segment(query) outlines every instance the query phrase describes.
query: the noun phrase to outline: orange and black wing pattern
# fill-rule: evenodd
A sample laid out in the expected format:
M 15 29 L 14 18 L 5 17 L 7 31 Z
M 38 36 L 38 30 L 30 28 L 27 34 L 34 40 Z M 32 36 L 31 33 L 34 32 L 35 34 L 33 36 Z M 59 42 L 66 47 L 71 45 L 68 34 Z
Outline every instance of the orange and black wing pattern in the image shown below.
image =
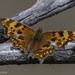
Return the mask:
M 42 33 L 42 39 L 39 41 L 36 40 L 32 37 L 34 37 L 33 34 L 35 33 L 37 32 L 35 32 L 27 26 L 23 24 L 13 20 L 6 18 L 2 18 L 0 23 L 1 23 L 1 24 L 5 29 L 5 36 L 10 37 L 11 37 L 9 41 L 11 41 L 13 45 L 13 47 L 22 49 L 23 50 L 26 52 L 28 52 L 28 49 L 27 49 L 29 46 L 31 41 L 33 41 L 31 45 L 30 47 L 31 51 L 30 49 L 30 54 L 29 55 L 33 57 L 35 57 L 39 59 L 41 61 L 48 56 L 51 56 L 49 55 L 53 56 L 55 48 L 53 48 L 55 47 L 51 45 L 51 43 L 55 43 L 56 44 L 58 48 L 63 48 L 65 44 L 69 41 L 75 40 L 75 32 L 71 31 L 54 31 L 50 32 Z M 20 36 L 15 36 L 15 35 L 19 35 Z M 36 41 L 34 43 L 33 39 L 34 40 Z M 40 36 L 36 36 L 39 37 L 40 39 Z
M 31 35 L 33 35 L 34 31 L 27 26 L 14 20 L 13 20 L 6 18 L 2 18 L 1 20 L 0 18 L 1 22 L 0 21 L 1 25 L 5 28 L 5 36 L 9 37 L 13 37 L 9 39 L 11 40 L 8 41 L 12 42 L 13 46 L 13 47 L 22 49 L 23 50 L 26 52 L 27 48 L 27 46 L 29 42 L 31 39 Z M 27 37 L 14 37 L 14 35 L 25 36 Z
M 75 32 L 71 31 L 54 31 L 52 32 L 47 32 L 43 34 L 43 36 L 44 40 L 49 41 L 55 43 L 58 47 L 59 48 L 63 48 L 63 47 L 67 42 L 75 39 Z
M 20 23 L 17 21 L 6 18 L 1 18 L 3 19 L 0 19 L 1 22 L 0 22 L 3 27 L 5 27 L 5 30 L 6 34 L 5 35 L 9 37 L 13 35 L 16 35 L 29 36 L 31 35 L 35 32 L 27 26 L 21 23 Z
M 37 45 L 35 49 L 31 51 L 29 55 L 35 58 L 37 58 L 41 61 L 44 61 L 42 60 L 48 56 L 53 56 L 54 54 L 54 47 L 53 46 L 49 46 L 51 45 L 43 41 L 40 41 L 40 43 L 37 43 Z
M 13 38 L 9 40 L 13 45 L 13 48 L 20 48 L 20 50 L 22 50 L 27 53 L 28 51 L 27 47 L 29 43 L 31 40 L 31 38 L 19 37 L 13 37 Z

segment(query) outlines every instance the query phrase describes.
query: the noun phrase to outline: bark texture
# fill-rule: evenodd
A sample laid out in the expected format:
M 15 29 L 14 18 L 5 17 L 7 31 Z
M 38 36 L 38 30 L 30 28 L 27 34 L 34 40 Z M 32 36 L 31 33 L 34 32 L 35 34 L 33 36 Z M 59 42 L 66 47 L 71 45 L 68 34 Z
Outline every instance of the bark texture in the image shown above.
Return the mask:
M 67 9 L 72 7 L 75 6 L 75 0 L 39 0 L 35 3 L 37 4 L 35 4 L 30 8 L 17 14 L 13 17 L 10 19 L 16 20 L 20 22 L 29 26 L 31 26 L 35 23 L 41 20 L 51 16 L 60 12 Z

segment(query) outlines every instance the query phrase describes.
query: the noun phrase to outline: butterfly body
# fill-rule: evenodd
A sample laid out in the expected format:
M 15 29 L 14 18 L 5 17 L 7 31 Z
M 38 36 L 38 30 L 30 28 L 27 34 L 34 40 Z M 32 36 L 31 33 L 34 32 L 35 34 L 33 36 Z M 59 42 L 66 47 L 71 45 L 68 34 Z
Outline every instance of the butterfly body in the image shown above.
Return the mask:
M 43 33 L 42 33 L 41 29 L 39 29 L 36 31 L 34 31 L 27 26 L 23 24 L 13 20 L 5 18 L 2 18 L 0 24 L 1 22 L 1 24 L 5 29 L 5 35 L 6 37 L 10 37 L 10 40 L 9 40 L 13 45 L 13 47 L 18 48 L 19 48 L 25 52 L 26 52 L 26 53 L 30 51 L 29 56 L 31 56 L 35 58 L 37 58 L 41 61 L 42 60 L 48 56 L 51 55 L 51 56 L 55 54 L 54 53 L 55 47 L 50 43 L 52 43 L 56 44 L 58 48 L 64 48 L 65 44 L 69 42 L 67 41 L 70 41 L 75 40 L 75 32 L 73 31 L 54 31 Z

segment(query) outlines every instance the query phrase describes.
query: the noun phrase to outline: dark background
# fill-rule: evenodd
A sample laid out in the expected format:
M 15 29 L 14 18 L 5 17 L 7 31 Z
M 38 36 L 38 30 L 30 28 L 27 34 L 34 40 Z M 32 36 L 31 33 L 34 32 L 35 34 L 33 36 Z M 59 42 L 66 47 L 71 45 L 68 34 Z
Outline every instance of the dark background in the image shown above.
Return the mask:
M 56 64 L 48 65 L 34 65 L 36 64 L 32 65 L 31 64 L 29 65 L 19 65 L 21 66 L 17 65 L 10 65 L 0 66 L 0 74 L 5 75 L 69 75 L 73 74 L 71 75 L 75 74 L 75 65 L 73 64 L 68 64 L 70 65 L 66 64 L 64 65 L 62 64 L 58 65 L 60 64 L 56 65 L 58 64 L 54 65 Z M 61 13 L 50 18 L 47 18 L 43 20 L 31 27 L 33 30 L 37 30 L 39 28 L 43 28 L 41 29 L 45 32 L 52 30 L 75 30 L 75 7 L 72 8 Z M 34 4 L 35 4 L 36 0 L 0 0 L 0 17 L 7 17 L 9 18 L 15 15 L 15 14 L 20 12 L 29 8 Z M 1 73 L 2 71 L 5 72 L 7 72 L 7 74 L 3 74 Z

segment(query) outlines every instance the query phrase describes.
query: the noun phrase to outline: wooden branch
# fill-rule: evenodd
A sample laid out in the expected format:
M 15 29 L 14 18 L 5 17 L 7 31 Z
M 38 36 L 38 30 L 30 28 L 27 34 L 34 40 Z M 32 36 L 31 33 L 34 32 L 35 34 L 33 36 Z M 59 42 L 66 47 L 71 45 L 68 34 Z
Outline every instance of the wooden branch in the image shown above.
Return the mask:
M 19 13 L 10 19 L 16 20 L 20 22 L 29 25 L 27 26 L 31 26 L 39 20 L 41 20 L 47 17 L 51 16 L 60 12 L 66 9 L 74 6 L 75 4 L 75 0 L 38 0 L 35 5 L 34 5 L 30 8 L 25 11 L 23 11 L 20 13 Z M 4 28 L 0 27 L 0 40 L 3 40 L 1 41 L 0 41 L 1 45 L 0 43 L 0 65 L 11 64 L 23 64 L 34 63 L 32 64 L 40 63 L 38 59 L 36 58 L 32 59 L 32 57 L 28 57 L 28 54 L 22 53 L 20 50 L 14 49 L 12 52 L 11 48 L 12 44 L 7 42 L 3 42 L 6 41 L 10 38 L 6 38 L 3 36 L 4 32 Z M 64 48 L 63 50 L 59 50 L 57 49 L 55 50 L 55 54 L 54 56 L 50 56 L 45 59 L 43 63 L 51 64 L 56 63 L 54 64 L 59 63 L 75 63 L 75 43 L 73 43 L 69 42 Z
M 13 17 L 10 19 L 16 20 L 29 26 L 31 26 L 35 23 L 41 20 L 53 15 L 58 13 L 62 11 L 72 7 L 75 6 L 75 0 L 38 0 L 35 5 L 34 5 L 30 8 L 17 14 Z

